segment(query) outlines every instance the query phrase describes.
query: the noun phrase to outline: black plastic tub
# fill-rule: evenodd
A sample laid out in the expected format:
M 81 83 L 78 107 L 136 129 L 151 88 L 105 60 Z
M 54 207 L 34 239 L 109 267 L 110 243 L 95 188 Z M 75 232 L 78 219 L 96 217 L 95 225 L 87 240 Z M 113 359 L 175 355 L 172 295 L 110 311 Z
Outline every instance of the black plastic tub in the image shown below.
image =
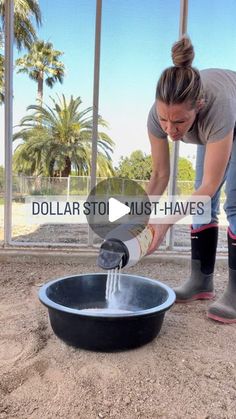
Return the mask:
M 47 283 L 40 288 L 39 299 L 48 309 L 51 326 L 55 334 L 65 342 L 76 347 L 99 351 L 112 351 L 128 349 L 143 345 L 155 338 L 161 329 L 165 313 L 175 303 L 175 294 L 173 290 L 161 282 L 144 277 L 122 274 L 120 278 L 120 289 L 115 295 L 114 301 L 112 301 L 112 311 L 108 308 L 107 301 L 105 297 L 106 289 L 107 274 L 99 273 L 64 277 Z

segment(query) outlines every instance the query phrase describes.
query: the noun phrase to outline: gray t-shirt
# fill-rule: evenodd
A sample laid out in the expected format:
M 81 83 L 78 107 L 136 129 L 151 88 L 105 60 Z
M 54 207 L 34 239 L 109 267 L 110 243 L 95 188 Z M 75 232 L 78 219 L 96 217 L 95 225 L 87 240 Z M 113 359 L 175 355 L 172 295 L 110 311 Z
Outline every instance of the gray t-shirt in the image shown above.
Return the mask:
M 215 142 L 222 139 L 233 129 L 235 130 L 236 124 L 236 72 L 230 70 L 216 69 L 208 69 L 200 71 L 206 102 L 204 106 L 199 112 L 190 131 L 187 132 L 182 139 L 184 143 L 203 144 Z M 156 107 L 154 103 L 149 113 L 147 123 L 148 129 L 155 137 L 166 139 L 167 135 L 161 128 L 156 111 Z

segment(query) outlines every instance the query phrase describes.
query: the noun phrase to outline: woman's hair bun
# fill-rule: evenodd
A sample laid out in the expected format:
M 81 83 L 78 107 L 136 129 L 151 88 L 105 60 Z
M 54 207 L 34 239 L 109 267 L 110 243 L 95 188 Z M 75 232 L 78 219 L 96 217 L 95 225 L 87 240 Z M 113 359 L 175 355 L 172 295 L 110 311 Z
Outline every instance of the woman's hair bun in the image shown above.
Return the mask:
M 172 51 L 171 49 L 172 55 L 172 59 L 174 66 L 179 67 L 191 67 L 195 54 L 194 53 L 194 49 L 192 44 L 190 38 L 184 35 L 183 37 L 172 46 Z

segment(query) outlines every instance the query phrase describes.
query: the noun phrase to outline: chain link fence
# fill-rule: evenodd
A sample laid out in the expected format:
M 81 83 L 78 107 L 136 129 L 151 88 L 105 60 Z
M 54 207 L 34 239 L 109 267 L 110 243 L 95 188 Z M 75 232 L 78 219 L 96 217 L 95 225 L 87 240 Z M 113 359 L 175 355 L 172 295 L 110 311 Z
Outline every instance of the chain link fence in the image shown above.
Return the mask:
M 22 225 L 23 213 L 23 204 L 26 196 L 42 196 L 53 195 L 70 197 L 74 195 L 88 196 L 90 189 L 90 177 L 83 176 L 57 177 L 52 178 L 48 177 L 22 176 L 14 176 L 12 192 L 13 197 L 12 204 L 12 236 L 14 242 L 52 244 L 58 243 L 65 244 L 80 244 L 87 245 L 88 233 L 88 229 L 86 225 L 65 224 L 55 225 Z M 189 227 L 185 225 L 176 225 L 174 228 L 174 246 L 185 248 L 190 246 L 189 235 Z M 177 195 L 191 195 L 194 189 L 194 181 L 177 181 Z M 221 227 L 220 238 L 222 248 L 226 247 L 226 240 L 225 227 L 226 221 L 224 213 L 222 209 L 225 198 L 225 194 L 222 189 L 221 200 L 221 210 L 220 223 Z M 0 242 L 3 242 L 4 211 L 3 212 L 4 182 L 3 178 L 0 178 Z M 121 178 L 116 184 L 118 194 L 127 195 L 132 194 L 129 180 Z M 110 190 L 114 190 L 114 178 L 97 178 L 97 184 L 104 180 L 108 181 L 106 192 L 108 195 Z M 145 189 L 149 181 L 140 180 L 134 180 Z M 94 243 L 99 244 L 102 240 L 94 236 Z
M 69 196 L 78 195 L 88 195 L 90 191 L 90 177 L 88 176 L 51 177 L 21 176 L 13 175 L 13 186 L 12 190 L 13 196 L 13 200 L 21 200 L 28 195 L 65 195 Z M 194 181 L 177 181 L 177 195 L 190 195 L 194 189 Z M 120 183 L 115 182 L 118 186 L 117 193 L 131 194 L 130 185 L 129 180 L 120 178 Z M 3 198 L 4 192 L 4 180 L 2 176 L 0 179 L 0 194 Z M 132 179 L 145 189 L 149 181 Z M 97 184 L 104 180 L 108 180 L 108 189 L 110 181 L 111 187 L 112 187 L 113 178 L 105 178 L 99 177 L 97 180 Z M 224 195 L 223 193 L 222 199 L 224 199 Z

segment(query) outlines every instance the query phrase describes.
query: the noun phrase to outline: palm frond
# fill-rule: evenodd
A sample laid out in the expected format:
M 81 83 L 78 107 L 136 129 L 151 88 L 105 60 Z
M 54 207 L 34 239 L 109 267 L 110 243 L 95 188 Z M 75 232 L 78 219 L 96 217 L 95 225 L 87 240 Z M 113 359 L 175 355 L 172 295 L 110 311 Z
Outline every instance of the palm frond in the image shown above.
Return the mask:
M 80 97 L 74 98 L 72 95 L 68 101 L 64 94 L 61 97 L 51 98 L 52 106 L 43 103 L 39 105 L 35 104 L 28 107 L 28 111 L 34 111 L 22 118 L 18 126 L 20 129 L 13 135 L 13 142 L 17 139 L 21 139 L 23 143 L 16 148 L 17 155 L 16 160 L 21 167 L 27 167 L 27 170 L 33 170 L 44 174 L 53 173 L 55 165 L 63 172 L 69 161 L 71 166 L 77 167 L 79 172 L 85 174 L 89 174 L 90 172 L 92 149 L 92 122 L 91 107 L 81 110 L 79 108 L 82 102 Z M 103 131 L 98 131 L 98 169 L 104 175 L 113 173 L 111 155 L 113 151 L 114 141 Z M 27 159 L 32 161 L 32 165 L 24 163 Z M 105 122 L 101 119 L 103 126 Z

